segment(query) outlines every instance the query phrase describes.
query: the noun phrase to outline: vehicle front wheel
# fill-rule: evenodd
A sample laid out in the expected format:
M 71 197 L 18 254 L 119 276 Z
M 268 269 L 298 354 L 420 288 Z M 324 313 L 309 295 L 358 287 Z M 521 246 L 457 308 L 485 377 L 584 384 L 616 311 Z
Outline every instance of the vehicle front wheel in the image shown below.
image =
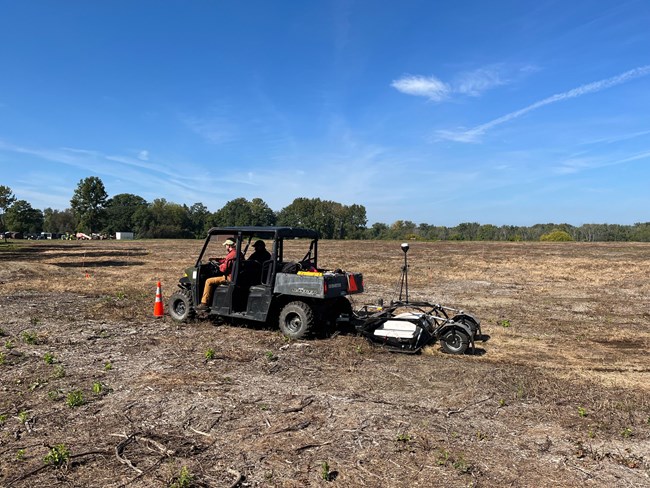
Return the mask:
M 191 318 L 195 315 L 195 311 L 193 307 L 191 290 L 182 289 L 184 290 L 178 290 L 171 295 L 168 302 L 169 315 L 175 320 L 180 322 L 184 322 Z
M 444 333 L 440 339 L 442 348 L 444 352 L 452 354 L 464 354 L 468 347 L 469 339 L 467 333 L 457 329 L 453 329 Z
M 310 334 L 315 324 L 315 317 L 312 309 L 307 303 L 299 301 L 295 301 L 287 304 L 281 311 L 279 317 L 279 325 L 280 329 L 285 336 L 291 339 L 302 339 Z

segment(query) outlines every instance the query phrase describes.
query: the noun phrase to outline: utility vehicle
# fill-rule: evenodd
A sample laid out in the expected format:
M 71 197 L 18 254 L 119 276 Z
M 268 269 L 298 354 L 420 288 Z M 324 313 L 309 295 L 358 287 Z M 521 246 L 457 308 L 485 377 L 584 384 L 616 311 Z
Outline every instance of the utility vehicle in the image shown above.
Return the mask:
M 195 316 L 208 278 L 220 274 L 218 267 L 210 258 L 224 255 L 223 242 L 231 238 L 236 244 L 237 257 L 233 265 L 230 281 L 214 288 L 208 316 L 272 323 L 277 322 L 282 332 L 289 338 L 299 339 L 309 335 L 328 325 L 334 325 L 341 315 L 351 316 L 352 308 L 347 296 L 363 292 L 363 277 L 361 273 L 321 269 L 318 264 L 318 233 L 313 230 L 289 227 L 220 227 L 210 229 L 201 251 L 194 266 L 187 269 L 179 282 L 178 289 L 169 298 L 168 307 L 170 316 L 177 321 L 185 321 Z M 259 239 L 264 240 L 272 258 L 262 263 L 247 259 L 252 252 L 252 244 Z

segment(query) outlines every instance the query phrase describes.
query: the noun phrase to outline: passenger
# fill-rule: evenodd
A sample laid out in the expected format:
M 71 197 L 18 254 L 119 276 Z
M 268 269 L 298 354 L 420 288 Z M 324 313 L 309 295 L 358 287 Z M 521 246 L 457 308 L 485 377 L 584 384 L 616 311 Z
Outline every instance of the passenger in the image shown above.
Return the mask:
M 216 260 L 219 264 L 219 276 L 210 277 L 205 282 L 204 289 L 200 305 L 197 306 L 197 310 L 208 310 L 211 302 L 214 288 L 229 281 L 232 271 L 233 263 L 237 257 L 235 240 L 227 239 L 223 244 L 226 248 L 227 254 L 225 258 L 218 259 L 210 258 L 211 261 Z
M 248 261 L 256 261 L 261 264 L 271 259 L 271 255 L 266 249 L 264 240 L 258 240 L 252 245 L 255 250 L 248 259 Z

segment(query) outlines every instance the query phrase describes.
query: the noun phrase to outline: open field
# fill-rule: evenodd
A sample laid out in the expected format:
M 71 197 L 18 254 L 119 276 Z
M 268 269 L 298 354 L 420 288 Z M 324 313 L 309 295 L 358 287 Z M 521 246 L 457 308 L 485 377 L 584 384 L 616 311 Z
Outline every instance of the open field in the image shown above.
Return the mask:
M 151 317 L 157 279 L 162 280 L 164 298 L 171 294 L 184 267 L 194 263 L 201 241 L 9 241 L 0 250 L 0 487 L 60 486 L 128 487 L 201 486 L 301 487 L 305 486 L 434 487 L 633 487 L 650 486 L 650 245 L 629 243 L 412 243 L 409 254 L 411 299 L 427 299 L 466 310 L 482 320 L 483 332 L 492 337 L 475 355 L 452 356 L 441 353 L 438 343 L 416 356 L 391 354 L 354 335 L 288 343 L 276 329 L 196 321 L 185 325 Z M 355 305 L 394 298 L 404 257 L 397 242 L 320 242 L 320 266 L 364 272 L 366 294 L 355 297 Z M 67 461 L 58 468 L 43 461 L 52 448 L 62 444 L 70 451 Z

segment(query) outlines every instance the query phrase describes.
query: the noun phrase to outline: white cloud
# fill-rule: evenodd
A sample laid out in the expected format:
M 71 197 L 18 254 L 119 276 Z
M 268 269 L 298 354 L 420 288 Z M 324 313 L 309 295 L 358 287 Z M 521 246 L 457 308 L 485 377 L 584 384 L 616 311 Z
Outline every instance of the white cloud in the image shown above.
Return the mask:
M 478 96 L 487 90 L 507 83 L 507 79 L 503 78 L 501 71 L 498 67 L 488 67 L 478 69 L 474 71 L 461 74 L 453 83 L 454 91 L 461 94 L 472 96 Z
M 510 121 L 547 105 L 582 96 L 588 94 L 595 93 L 650 74 L 650 65 L 645 65 L 625 72 L 617 76 L 586 84 L 562 93 L 556 94 L 534 103 L 521 109 L 511 112 L 486 123 L 467 130 L 459 130 L 455 131 L 443 130 L 436 131 L 437 138 L 461 142 L 477 142 L 481 136 L 491 129 L 497 126 Z
M 460 73 L 450 82 L 444 82 L 434 76 L 408 75 L 392 82 L 391 86 L 403 93 L 410 95 L 426 97 L 433 101 L 439 102 L 447 100 L 454 94 L 477 97 L 492 88 L 510 83 L 537 70 L 533 65 L 517 66 L 507 66 L 503 64 L 493 64 L 470 71 Z
M 149 159 L 149 152 L 146 150 L 141 150 L 138 155 L 138 159 L 142 160 L 143 161 L 148 161 Z
M 560 165 L 553 168 L 553 171 L 558 174 L 565 175 L 578 173 L 584 171 L 595 169 L 620 165 L 650 158 L 650 151 L 644 151 L 623 158 L 619 157 L 614 159 L 601 157 L 587 158 L 573 158 L 565 160 Z
M 441 101 L 445 99 L 449 96 L 451 90 L 449 86 L 433 76 L 428 77 L 420 76 L 405 76 L 397 80 L 395 80 L 390 84 L 399 91 L 406 94 L 425 97 L 433 101 Z

